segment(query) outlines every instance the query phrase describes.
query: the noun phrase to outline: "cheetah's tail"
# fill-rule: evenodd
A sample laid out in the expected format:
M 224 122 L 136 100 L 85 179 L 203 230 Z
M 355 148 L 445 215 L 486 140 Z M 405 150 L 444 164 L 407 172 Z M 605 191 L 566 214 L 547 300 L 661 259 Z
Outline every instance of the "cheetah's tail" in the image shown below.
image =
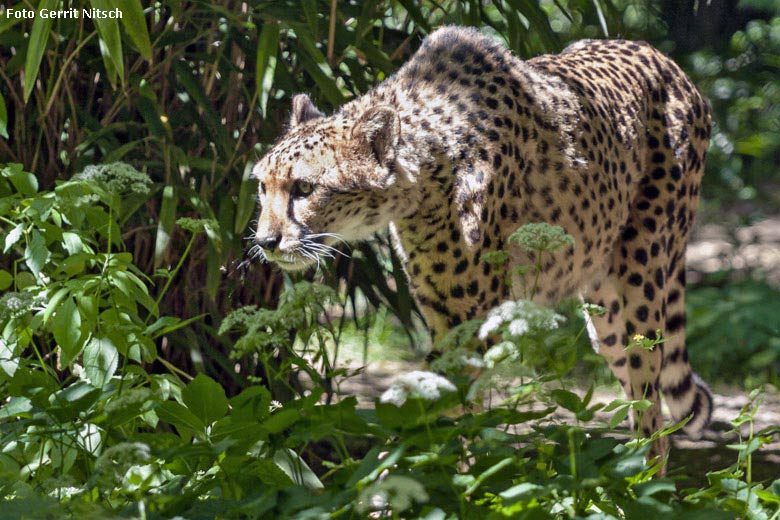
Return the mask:
M 710 422 L 713 409 L 713 399 L 711 391 L 705 382 L 695 373 L 691 371 L 676 385 L 663 388 L 664 396 L 674 421 L 680 421 L 691 417 L 683 428 L 684 432 L 691 437 L 696 439 L 701 437 L 704 430 Z

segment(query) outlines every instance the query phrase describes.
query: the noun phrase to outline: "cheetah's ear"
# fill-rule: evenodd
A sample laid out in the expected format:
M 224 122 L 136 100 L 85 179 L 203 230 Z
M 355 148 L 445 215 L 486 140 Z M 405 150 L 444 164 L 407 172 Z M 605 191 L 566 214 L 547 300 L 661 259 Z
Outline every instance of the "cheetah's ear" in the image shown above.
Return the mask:
M 320 111 L 306 94 L 298 94 L 293 97 L 292 102 L 292 111 L 289 122 L 289 128 L 293 128 L 301 124 L 311 120 L 323 117 L 325 114 Z
M 395 150 L 400 140 L 400 118 L 397 112 L 393 107 L 386 105 L 379 105 L 368 110 L 360 117 L 351 130 L 352 137 L 370 146 L 379 163 L 385 165 L 393 158 Z

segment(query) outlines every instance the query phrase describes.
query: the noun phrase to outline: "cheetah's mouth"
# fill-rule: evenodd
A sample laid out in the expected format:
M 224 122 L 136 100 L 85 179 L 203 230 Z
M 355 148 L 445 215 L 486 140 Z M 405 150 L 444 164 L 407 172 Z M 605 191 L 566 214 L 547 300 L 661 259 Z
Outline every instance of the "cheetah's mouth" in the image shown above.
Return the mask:
M 262 251 L 265 259 L 276 264 L 283 270 L 290 272 L 303 270 L 315 265 L 320 266 L 320 263 L 329 259 L 334 259 L 336 255 L 348 256 L 346 254 L 326 242 L 340 241 L 346 243 L 339 235 L 330 233 L 319 233 L 315 234 L 308 234 L 301 238 L 294 248 L 291 251 L 283 253 L 267 251 Z
M 289 272 L 300 271 L 306 269 L 315 264 L 319 264 L 319 259 L 314 259 L 296 254 L 286 253 L 282 254 L 265 252 L 265 256 L 266 260 L 275 264 L 281 269 Z

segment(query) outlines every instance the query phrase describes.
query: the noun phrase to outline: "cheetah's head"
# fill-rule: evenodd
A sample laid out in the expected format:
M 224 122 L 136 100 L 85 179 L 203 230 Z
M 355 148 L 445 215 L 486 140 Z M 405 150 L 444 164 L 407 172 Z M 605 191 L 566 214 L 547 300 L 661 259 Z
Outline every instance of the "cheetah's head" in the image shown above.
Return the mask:
M 253 176 L 258 179 L 260 211 L 255 238 L 255 243 L 266 259 L 289 271 L 304 269 L 319 262 L 322 257 L 332 257 L 334 243 L 341 241 L 348 242 L 365 239 L 384 227 L 410 205 L 404 198 L 411 185 L 412 168 L 398 156 L 402 140 L 399 116 L 395 109 L 384 104 L 366 109 L 356 117 L 339 114 L 327 117 L 317 109 L 305 94 L 294 97 L 288 132 L 253 168 Z

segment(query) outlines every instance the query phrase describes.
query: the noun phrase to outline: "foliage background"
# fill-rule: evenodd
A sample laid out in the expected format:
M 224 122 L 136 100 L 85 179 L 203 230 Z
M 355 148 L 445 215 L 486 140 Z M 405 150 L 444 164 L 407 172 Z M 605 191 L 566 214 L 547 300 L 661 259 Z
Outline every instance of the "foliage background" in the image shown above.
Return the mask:
M 53 217 L 35 204 L 2 205 L 0 289 L 10 292 L 46 291 L 93 275 L 104 281 L 109 274 L 136 286 L 124 292 L 100 292 L 98 310 L 123 308 L 127 315 L 125 340 L 113 339 L 122 356 L 121 374 L 133 373 L 134 362 L 162 388 L 170 374 L 208 374 L 232 398 L 262 380 L 274 398 L 287 399 L 301 390 L 298 372 L 285 370 L 293 362 L 281 348 L 266 358 L 234 354 L 235 333 L 220 333 L 219 328 L 228 312 L 247 304 L 273 310 L 287 281 L 272 267 L 246 263 L 247 238 L 255 215 L 255 184 L 248 177 L 248 166 L 272 144 L 284 126 L 292 94 L 308 91 L 326 112 L 365 91 L 400 67 L 429 31 L 443 24 L 475 25 L 496 36 L 521 57 L 560 51 L 573 40 L 608 36 L 648 40 L 676 59 L 712 101 L 716 122 L 705 181 L 705 214 L 734 213 L 733 222 L 748 222 L 777 211 L 780 180 L 780 4 L 772 0 L 652 1 L 600 0 L 402 1 L 274 1 L 160 2 L 148 5 L 137 0 L 120 0 L 125 16 L 121 21 L 10 19 L 0 12 L 0 163 L 19 163 L 21 168 L 4 169 L 3 200 L 38 199 L 60 211 L 92 255 L 70 270 L 59 267 L 73 253 Z M 758 373 L 757 383 L 776 380 L 780 365 L 779 320 L 768 311 L 778 292 L 759 279 L 735 284 L 728 275 L 705 280 L 705 292 L 694 293 L 691 329 L 693 360 L 710 379 L 724 373 L 733 382 Z M 335 298 L 359 316 L 362 303 L 386 308 L 407 328 L 415 322 L 415 311 L 399 269 L 386 273 L 397 261 L 381 236 L 378 245 L 356 247 L 350 260 L 340 259 L 319 278 L 342 291 Z M 65 318 L 83 303 L 76 297 L 48 303 L 51 325 L 43 326 L 29 315 L 34 337 L 13 355 L 29 359 L 29 373 L 50 375 L 46 396 L 78 389 L 71 363 L 86 351 L 104 352 L 104 344 L 90 345 L 87 332 L 75 339 L 64 337 Z M 78 182 L 61 187 L 89 166 L 127 162 L 151 180 L 146 192 L 129 193 L 120 202 L 104 191 Z M 20 382 L 0 374 L 0 388 L 10 395 L 20 395 Z M 67 4 L 77 8 L 110 6 L 103 0 L 75 0 Z M 334 377 L 332 362 L 326 360 L 310 376 Z M 95 394 L 89 406 L 108 402 L 107 394 Z M 56 344 L 76 353 L 63 361 Z M 39 7 L 56 8 L 58 0 L 40 0 Z M 92 209 L 72 200 L 90 197 Z M 24 225 L 15 241 L 8 240 L 20 223 Z M 373 317 L 370 313 L 358 325 L 367 328 Z M 95 232 L 96 222 L 114 232 Z M 288 329 L 290 342 L 302 330 Z M 79 211 L 91 215 L 79 225 Z M 180 218 L 207 219 L 196 224 Z M 205 382 L 198 392 L 213 391 Z M 112 261 L 111 252 L 127 254 Z M 147 327 L 167 318 L 156 330 Z M 343 319 L 332 331 L 340 335 Z M 144 353 L 131 352 L 136 342 Z
M 363 92 L 395 70 L 412 53 L 426 33 L 444 23 L 479 26 L 496 35 L 521 57 L 560 50 L 571 41 L 585 37 L 617 37 L 647 39 L 677 59 L 714 104 L 716 125 L 706 178 L 705 198 L 716 207 L 737 200 L 752 202 L 739 218 L 746 221 L 777 205 L 780 152 L 780 84 L 777 73 L 780 58 L 780 19 L 775 1 L 719 0 L 709 2 L 545 1 L 539 3 L 511 0 L 498 2 L 450 1 L 442 3 L 369 1 L 365 2 L 170 2 L 143 9 L 139 0 L 120 1 L 127 16 L 95 25 L 88 20 L 20 20 L 3 17 L 0 27 L 0 160 L 19 163 L 35 174 L 43 190 L 93 164 L 122 160 L 149 174 L 154 183 L 151 195 L 127 219 L 121 241 L 140 269 L 151 276 L 158 267 L 176 265 L 186 235 L 175 224 L 177 217 L 188 216 L 215 219 L 218 225 L 212 234 L 199 238 L 161 305 L 164 312 L 183 317 L 206 315 L 189 329 L 171 336 L 164 354 L 186 370 L 195 363 L 227 384 L 233 365 L 225 359 L 226 347 L 213 332 L 221 315 L 241 304 L 274 304 L 282 279 L 266 266 L 240 264 L 255 209 L 255 184 L 247 178 L 248 165 L 272 143 L 282 129 L 293 93 L 309 91 L 326 111 Z M 343 260 L 331 275 L 361 288 L 373 304 L 386 303 L 408 326 L 411 312 L 402 277 L 394 277 L 400 296 L 379 280 L 380 260 L 366 247 L 349 266 Z M 99 2 L 73 1 L 75 8 L 103 5 Z M 58 5 L 51 0 L 40 6 Z

